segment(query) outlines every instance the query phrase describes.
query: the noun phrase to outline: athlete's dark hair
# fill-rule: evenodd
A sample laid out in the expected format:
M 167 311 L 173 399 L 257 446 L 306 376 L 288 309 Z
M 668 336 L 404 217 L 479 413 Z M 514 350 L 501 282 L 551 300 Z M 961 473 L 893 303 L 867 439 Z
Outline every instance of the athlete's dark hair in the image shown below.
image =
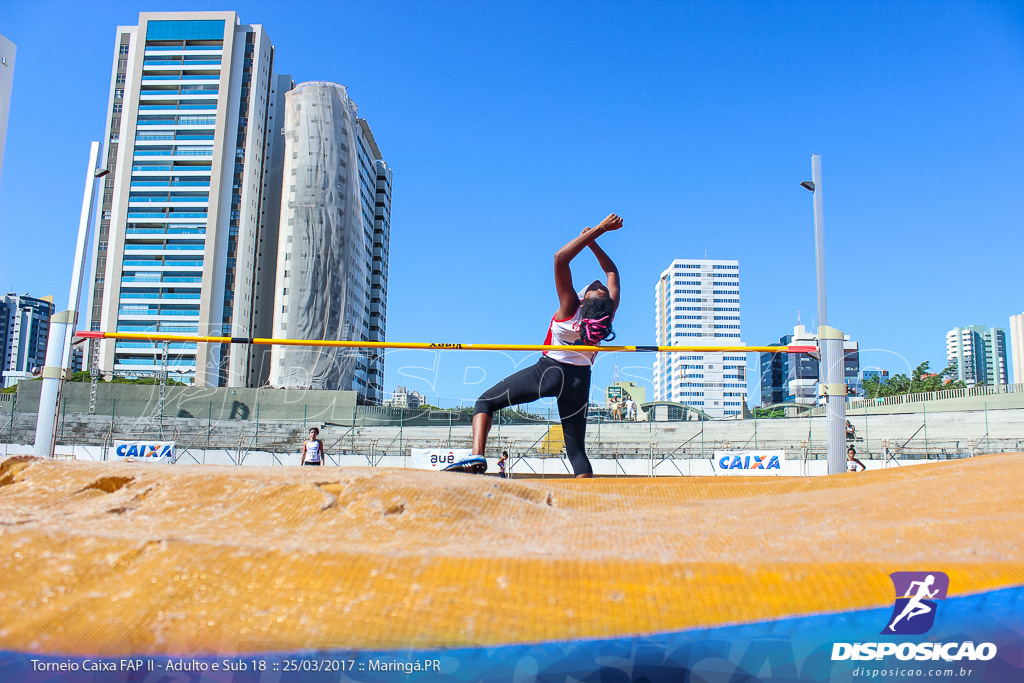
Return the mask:
M 593 345 L 605 340 L 610 341 L 616 337 L 611 325 L 614 315 L 615 305 L 612 299 L 606 297 L 602 298 L 592 297 L 581 302 L 580 310 L 581 314 L 580 335 L 585 345 Z

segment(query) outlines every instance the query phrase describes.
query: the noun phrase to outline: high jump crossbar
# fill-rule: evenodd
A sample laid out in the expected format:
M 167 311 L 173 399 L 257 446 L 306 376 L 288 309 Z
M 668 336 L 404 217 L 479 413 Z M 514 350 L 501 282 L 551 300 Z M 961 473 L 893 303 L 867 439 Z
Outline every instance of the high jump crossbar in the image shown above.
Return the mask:
M 818 353 L 818 347 L 810 345 L 749 346 L 731 345 L 719 345 L 656 346 L 652 345 L 617 346 L 568 346 L 560 345 L 432 343 L 420 342 L 389 342 L 333 340 L 313 340 L 182 335 L 90 331 L 78 331 L 75 336 L 85 339 L 104 339 L 161 342 L 191 342 L 206 343 L 348 348 L 499 351 L 539 351 L 566 350 L 594 352 L 760 352 L 797 354 L 802 353 Z

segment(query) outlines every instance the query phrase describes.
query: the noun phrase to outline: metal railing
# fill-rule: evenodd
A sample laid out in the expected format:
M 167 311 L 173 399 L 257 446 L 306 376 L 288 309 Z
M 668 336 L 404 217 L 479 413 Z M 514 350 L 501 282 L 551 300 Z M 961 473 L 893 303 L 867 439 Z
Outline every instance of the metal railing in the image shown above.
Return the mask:
M 1024 393 L 1024 382 L 1015 384 L 991 385 L 980 385 L 971 387 L 945 390 L 934 392 L 926 392 L 884 397 L 859 399 L 847 401 L 847 411 L 862 410 L 866 408 L 901 405 L 951 399 L 957 399 L 1006 394 L 1015 394 Z M 823 407 L 817 407 L 810 410 L 810 416 L 825 416 L 827 408 Z

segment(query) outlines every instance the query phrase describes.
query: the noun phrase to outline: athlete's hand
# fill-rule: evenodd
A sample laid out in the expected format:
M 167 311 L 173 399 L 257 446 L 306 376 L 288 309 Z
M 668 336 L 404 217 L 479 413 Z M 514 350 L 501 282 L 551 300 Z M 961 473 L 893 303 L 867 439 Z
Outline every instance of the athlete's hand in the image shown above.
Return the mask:
M 610 214 L 598 224 L 597 229 L 602 229 L 605 231 L 611 231 L 619 229 L 623 226 L 623 219 L 615 214 Z

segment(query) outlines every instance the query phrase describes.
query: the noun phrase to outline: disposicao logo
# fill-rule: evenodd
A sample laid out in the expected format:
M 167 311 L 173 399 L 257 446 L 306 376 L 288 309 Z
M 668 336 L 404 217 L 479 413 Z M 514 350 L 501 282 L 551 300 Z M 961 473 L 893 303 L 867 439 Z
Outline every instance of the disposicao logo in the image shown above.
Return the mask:
M 950 579 L 944 572 L 895 572 L 890 575 L 896 594 L 893 611 L 880 635 L 921 635 L 933 628 L 938 606 L 937 600 L 946 600 Z M 834 643 L 831 660 L 878 660 L 894 655 L 901 660 L 987 661 L 995 657 L 998 648 L 992 643 L 946 642 L 898 643 L 892 642 Z
M 937 604 L 936 600 L 946 600 L 950 580 L 944 572 L 893 572 L 890 576 L 896 591 L 896 598 L 892 615 L 881 634 L 922 635 L 932 628 L 936 616 Z

